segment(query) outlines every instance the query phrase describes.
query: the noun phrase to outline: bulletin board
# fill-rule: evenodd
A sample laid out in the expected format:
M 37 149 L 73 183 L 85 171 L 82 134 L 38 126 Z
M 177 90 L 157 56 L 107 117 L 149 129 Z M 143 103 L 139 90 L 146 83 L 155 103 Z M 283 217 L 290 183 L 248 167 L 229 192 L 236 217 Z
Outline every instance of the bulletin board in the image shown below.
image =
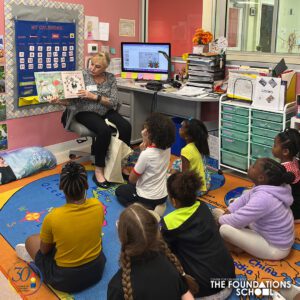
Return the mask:
M 68 48 L 68 52 L 73 51 L 74 59 L 73 66 L 76 70 L 83 68 L 84 35 L 84 7 L 80 4 L 76 4 L 56 2 L 52 2 L 45 0 L 5 0 L 4 5 L 5 21 L 6 55 L 6 107 L 7 119 L 10 119 L 35 115 L 62 110 L 62 107 L 49 104 L 38 105 L 34 105 L 19 107 L 18 95 L 19 91 L 18 78 L 20 70 L 20 64 L 16 62 L 17 51 L 15 42 L 16 38 L 16 22 L 27 21 L 37 24 L 59 26 L 58 23 L 73 24 L 70 26 L 75 26 L 75 42 L 73 50 Z M 55 69 L 48 69 L 52 71 Z
M 72 22 L 27 21 L 17 19 L 15 22 L 15 38 L 16 58 L 17 80 L 17 95 L 19 107 L 36 104 L 40 104 L 37 92 L 34 73 L 37 72 L 62 71 L 72 71 L 76 69 L 76 24 Z

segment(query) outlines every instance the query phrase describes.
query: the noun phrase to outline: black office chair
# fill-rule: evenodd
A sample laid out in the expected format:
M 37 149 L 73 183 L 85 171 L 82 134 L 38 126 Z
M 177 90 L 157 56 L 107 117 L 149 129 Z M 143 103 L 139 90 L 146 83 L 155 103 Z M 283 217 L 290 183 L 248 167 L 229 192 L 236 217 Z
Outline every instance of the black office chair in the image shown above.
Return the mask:
M 76 121 L 75 114 L 75 110 L 73 107 L 70 107 L 66 108 L 65 116 L 66 120 L 65 125 L 65 129 L 68 131 L 76 133 L 80 138 L 76 140 L 78 144 L 79 143 L 82 143 L 88 141 L 88 137 L 92 138 L 91 153 L 81 151 L 71 150 L 70 150 L 69 154 L 69 158 L 72 160 L 76 160 L 76 162 L 80 163 L 90 161 L 93 163 L 95 162 L 93 147 L 96 138 L 96 134 L 92 131 L 90 130 L 82 124 Z
M 66 110 L 65 116 L 66 120 L 65 125 L 65 129 L 68 131 L 76 133 L 80 138 L 76 140 L 78 144 L 79 143 L 82 143 L 88 141 L 89 136 L 92 140 L 91 151 L 90 153 L 81 151 L 71 150 L 70 150 L 69 154 L 69 158 L 72 160 L 76 160 L 76 162 L 80 163 L 90 161 L 91 161 L 93 165 L 95 162 L 94 151 L 93 146 L 96 138 L 96 134 L 92 131 L 90 130 L 82 124 L 76 121 L 75 115 L 75 111 L 74 107 L 68 107 Z M 117 131 L 116 127 L 113 123 L 106 120 L 107 124 L 108 122 L 112 133 L 112 135 L 116 135 Z

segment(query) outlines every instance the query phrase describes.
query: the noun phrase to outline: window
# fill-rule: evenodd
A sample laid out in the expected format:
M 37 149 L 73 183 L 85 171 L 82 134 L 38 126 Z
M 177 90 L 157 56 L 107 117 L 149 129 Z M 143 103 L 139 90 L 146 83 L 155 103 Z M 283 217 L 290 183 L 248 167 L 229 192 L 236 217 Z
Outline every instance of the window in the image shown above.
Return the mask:
M 268 55 L 290 56 L 294 63 L 299 63 L 300 45 L 300 12 L 297 8 L 299 4 L 299 0 L 216 0 L 215 19 L 215 36 L 227 36 L 229 46 L 228 49 L 230 53 L 241 54 L 253 54 L 257 59 L 257 54 Z

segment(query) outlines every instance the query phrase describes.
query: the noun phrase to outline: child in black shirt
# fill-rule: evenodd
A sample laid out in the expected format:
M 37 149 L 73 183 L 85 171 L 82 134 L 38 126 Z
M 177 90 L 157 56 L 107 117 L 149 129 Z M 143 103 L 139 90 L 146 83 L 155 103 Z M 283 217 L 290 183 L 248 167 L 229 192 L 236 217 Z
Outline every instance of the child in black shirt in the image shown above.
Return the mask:
M 121 243 L 120 268 L 110 281 L 108 287 L 107 300 L 114 300 L 132 299 L 137 300 L 164 300 L 168 299 L 177 300 L 183 300 L 194 299 L 189 291 L 197 292 L 198 287 L 194 279 L 185 274 L 181 265 L 175 256 L 171 252 L 161 237 L 158 224 L 156 218 L 149 211 L 139 204 L 133 204 L 126 208 L 121 214 L 117 224 L 119 237 Z
M 218 299 L 226 299 L 231 293 L 231 289 L 215 289 L 211 287 L 211 280 L 215 279 L 225 280 L 229 278 L 235 278 L 235 269 L 232 257 L 225 246 L 213 217 L 207 205 L 203 202 L 197 201 L 196 194 L 200 187 L 201 183 L 200 179 L 195 173 L 189 172 L 183 173 L 175 173 L 168 178 L 167 185 L 170 200 L 175 210 L 163 218 L 162 223 L 162 235 L 173 253 L 177 256 L 183 267 L 186 272 L 195 278 L 199 286 L 199 292 L 195 295 L 198 297 L 205 297 L 209 296 L 218 297 Z

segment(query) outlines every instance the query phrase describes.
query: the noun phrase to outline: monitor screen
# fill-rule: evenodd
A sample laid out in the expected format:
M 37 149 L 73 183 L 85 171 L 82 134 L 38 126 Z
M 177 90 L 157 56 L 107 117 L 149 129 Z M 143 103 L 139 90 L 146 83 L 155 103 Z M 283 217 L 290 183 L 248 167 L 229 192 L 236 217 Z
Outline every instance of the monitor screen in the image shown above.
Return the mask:
M 158 51 L 163 51 L 171 58 L 171 47 L 170 43 L 132 43 L 122 42 L 121 45 L 122 69 L 122 72 L 152 73 L 164 74 L 168 74 L 168 61 L 163 54 Z

